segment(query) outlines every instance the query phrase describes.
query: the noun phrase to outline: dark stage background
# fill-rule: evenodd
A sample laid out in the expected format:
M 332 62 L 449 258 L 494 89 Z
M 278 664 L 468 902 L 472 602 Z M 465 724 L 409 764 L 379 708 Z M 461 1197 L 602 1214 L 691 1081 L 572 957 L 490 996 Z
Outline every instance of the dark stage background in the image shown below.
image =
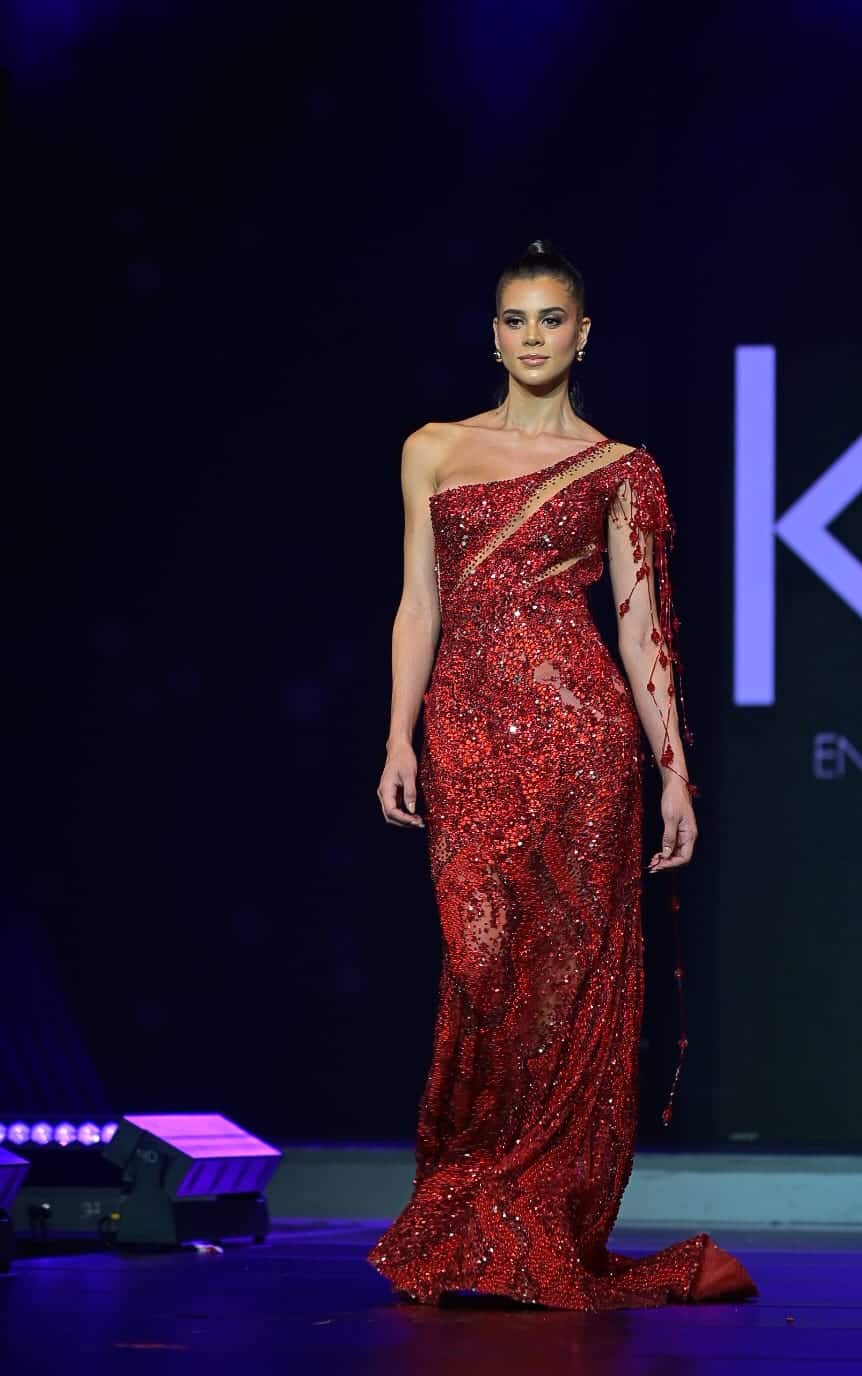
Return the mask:
M 642 1056 L 642 1141 L 860 1146 L 860 820 L 862 545 L 860 434 L 858 91 L 862 10 L 849 1 L 711 5 L 442 3 L 365 9 L 262 4 L 18 1 L 8 10 L 5 65 L 7 384 L 3 519 L 3 780 L 0 1114 L 48 1117 L 212 1107 L 280 1140 L 410 1139 L 430 1050 L 440 948 L 424 835 L 384 826 L 375 794 L 388 726 L 391 625 L 401 590 L 400 448 L 407 433 L 430 419 L 454 419 L 493 404 L 499 373 L 491 357 L 494 280 L 506 261 L 535 236 L 549 237 L 584 271 L 593 330 L 582 379 L 589 421 L 615 437 L 649 446 L 663 468 L 680 531 L 672 560 L 701 831 L 694 865 L 679 873 L 689 1046 L 670 1132 L 658 1121 L 675 1061 L 675 991 L 665 875 L 644 881 L 648 984 Z M 796 550 L 771 525 L 849 450 L 831 490 L 830 542 L 810 512 Z M 741 502 L 764 470 L 770 414 L 775 414 L 774 507 Z M 656 772 L 646 770 L 647 855 L 661 835 Z M 775 386 L 745 370 L 750 345 L 774 349 Z M 759 662 L 754 698 L 740 680 L 743 654 Z

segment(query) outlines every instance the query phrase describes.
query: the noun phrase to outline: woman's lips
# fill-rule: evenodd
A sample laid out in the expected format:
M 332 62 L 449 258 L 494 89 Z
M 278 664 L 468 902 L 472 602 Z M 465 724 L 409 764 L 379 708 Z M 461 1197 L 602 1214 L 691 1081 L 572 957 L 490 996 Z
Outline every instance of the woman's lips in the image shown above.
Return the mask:
M 547 361 L 547 356 L 520 356 L 520 361 L 524 362 L 527 366 L 537 366 Z

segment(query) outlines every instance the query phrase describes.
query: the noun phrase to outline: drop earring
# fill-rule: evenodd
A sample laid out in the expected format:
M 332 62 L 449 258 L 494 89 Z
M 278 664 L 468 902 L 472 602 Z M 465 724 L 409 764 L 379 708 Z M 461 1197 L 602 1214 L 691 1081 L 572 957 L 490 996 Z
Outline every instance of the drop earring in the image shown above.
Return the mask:
M 502 355 L 499 348 L 495 347 L 493 351 L 493 355 L 494 359 L 498 362 L 502 362 Z
M 586 349 L 583 347 L 576 351 L 575 356 L 578 362 L 583 362 L 585 355 Z

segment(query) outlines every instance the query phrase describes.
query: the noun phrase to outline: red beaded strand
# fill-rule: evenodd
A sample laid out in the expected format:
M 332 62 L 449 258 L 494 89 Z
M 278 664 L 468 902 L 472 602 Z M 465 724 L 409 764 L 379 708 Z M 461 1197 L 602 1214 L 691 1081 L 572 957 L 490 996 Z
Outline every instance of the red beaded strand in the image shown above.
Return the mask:
M 653 675 L 657 663 L 668 672 L 668 706 L 666 718 L 657 701 L 656 706 L 664 726 L 664 739 L 659 763 L 683 779 L 692 798 L 699 796 L 700 790 L 691 780 L 673 767 L 674 752 L 669 739 L 669 726 L 672 704 L 676 697 L 673 671 L 676 666 L 679 683 L 679 725 L 682 738 L 687 745 L 693 745 L 694 738 L 688 724 L 684 698 L 682 664 L 676 641 L 681 622 L 674 609 L 667 554 L 673 549 L 675 526 L 670 510 L 664 508 L 661 520 L 653 520 L 654 565 L 658 573 L 658 609 L 654 607 L 651 586 L 647 581 L 647 589 L 652 627 L 650 639 L 658 648 L 646 686 L 655 703 L 655 686 Z M 675 877 L 671 871 L 669 906 L 673 925 L 675 957 L 674 977 L 677 985 L 679 1028 L 677 1062 L 667 1103 L 660 1116 L 666 1128 L 672 1119 L 673 1102 L 688 1041 L 685 1028 L 680 928 L 678 914 L 680 906 L 675 884 Z M 633 496 L 631 513 L 628 519 L 634 562 L 640 563 L 631 591 L 618 607 L 620 617 L 630 610 L 630 599 L 640 581 L 649 577 L 650 569 L 640 543 L 641 537 Z M 659 626 L 654 623 L 657 609 Z

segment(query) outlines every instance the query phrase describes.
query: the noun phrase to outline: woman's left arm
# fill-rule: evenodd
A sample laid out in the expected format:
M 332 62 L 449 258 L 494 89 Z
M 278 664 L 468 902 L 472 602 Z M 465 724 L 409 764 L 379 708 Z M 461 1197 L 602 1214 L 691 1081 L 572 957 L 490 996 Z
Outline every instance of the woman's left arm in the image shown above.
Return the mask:
M 607 543 L 611 583 L 617 612 L 619 653 L 632 689 L 635 704 L 662 778 L 662 849 L 653 855 L 648 868 L 652 872 L 689 863 L 698 833 L 691 798 L 694 788 L 689 782 L 676 704 L 674 623 L 667 563 L 668 546 L 672 543 L 674 528 L 660 472 L 653 461 L 642 485 L 629 479 L 620 484 L 608 510 Z M 660 574 L 662 604 L 658 603 L 654 573 L 654 558 Z

